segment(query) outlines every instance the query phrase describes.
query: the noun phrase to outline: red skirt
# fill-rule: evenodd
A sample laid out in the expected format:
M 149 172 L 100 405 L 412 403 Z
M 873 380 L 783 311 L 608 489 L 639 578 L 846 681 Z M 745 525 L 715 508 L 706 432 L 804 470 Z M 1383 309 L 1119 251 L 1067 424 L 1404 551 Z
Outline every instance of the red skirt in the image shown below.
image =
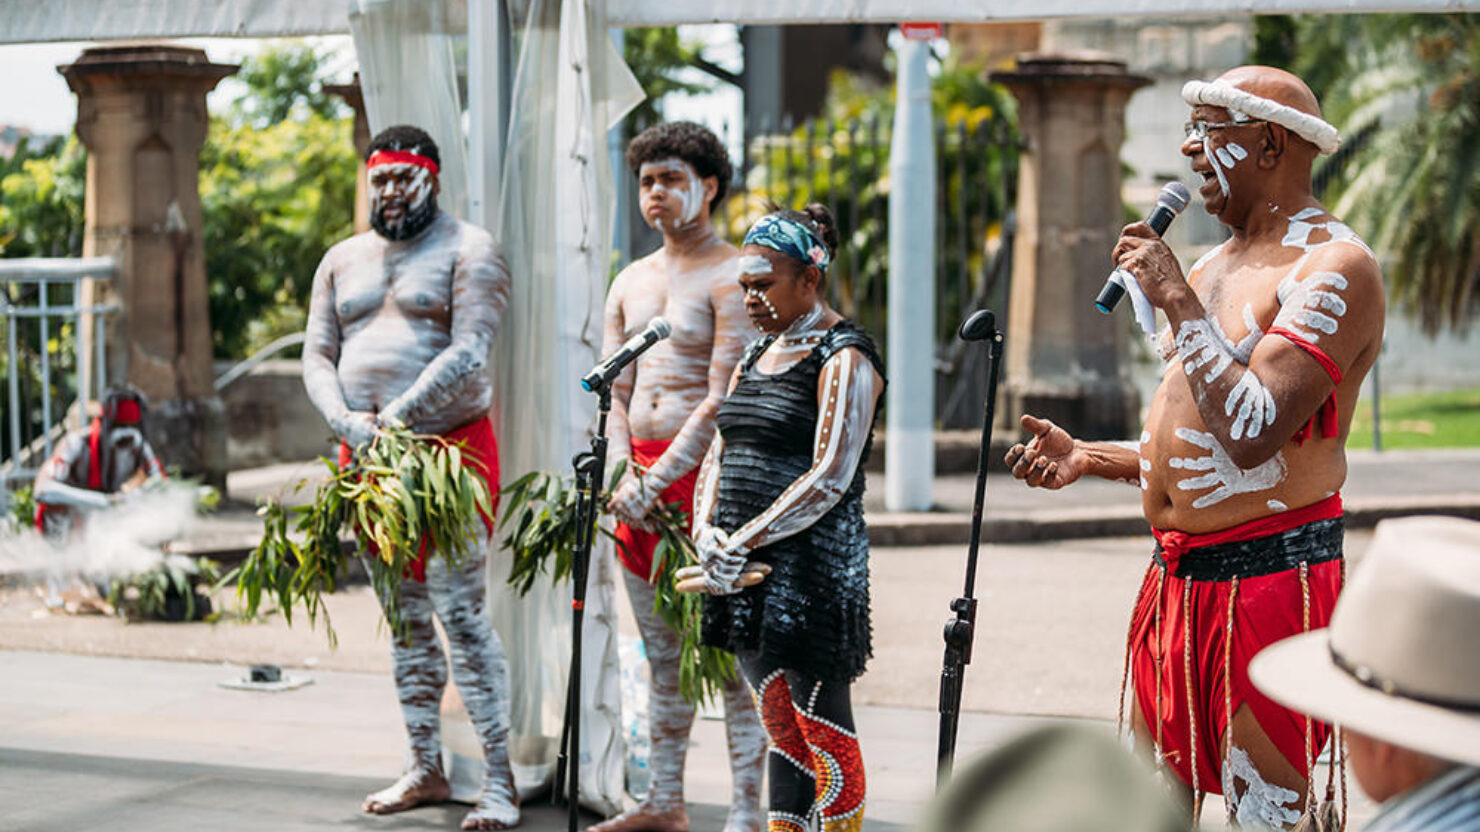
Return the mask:
M 1162 546 L 1161 561 L 1148 570 L 1134 611 L 1128 648 L 1135 699 L 1164 760 L 1183 782 L 1203 792 L 1222 793 L 1221 776 L 1227 733 L 1233 715 L 1246 704 L 1259 725 L 1296 771 L 1309 775 L 1312 758 L 1326 742 L 1328 726 L 1273 702 L 1252 685 L 1247 674 L 1248 663 L 1263 647 L 1304 631 L 1327 626 L 1343 581 L 1343 561 L 1339 556 L 1270 573 L 1214 581 L 1176 575 L 1179 560 L 1188 553 L 1217 543 L 1275 541 L 1286 531 L 1341 515 L 1339 495 L 1314 505 L 1210 535 L 1156 532 Z
M 490 418 L 486 416 L 443 435 L 444 440 L 459 446 L 462 459 L 477 474 L 483 479 L 490 497 L 489 513 L 481 513 L 486 528 L 491 534 L 500 496 L 500 475 L 497 443 Z M 409 566 L 410 576 L 420 582 L 425 582 L 426 560 L 429 543 L 425 536 L 421 541 L 416 559 Z M 352 462 L 353 452 L 346 442 L 341 441 L 338 454 L 338 463 L 342 469 Z M 367 543 L 368 550 L 375 556 L 377 550 L 373 543 Z
M 659 534 L 636 528 L 620 521 L 613 530 L 618 542 L 618 557 L 627 569 L 645 580 L 651 581 L 653 573 L 653 554 L 661 538 Z M 658 501 L 664 504 L 676 504 L 689 518 L 687 531 L 692 532 L 693 520 L 693 502 L 699 471 L 697 466 L 661 492 Z M 631 440 L 632 463 L 646 470 L 656 462 L 671 444 L 673 440 L 640 439 L 633 436 Z

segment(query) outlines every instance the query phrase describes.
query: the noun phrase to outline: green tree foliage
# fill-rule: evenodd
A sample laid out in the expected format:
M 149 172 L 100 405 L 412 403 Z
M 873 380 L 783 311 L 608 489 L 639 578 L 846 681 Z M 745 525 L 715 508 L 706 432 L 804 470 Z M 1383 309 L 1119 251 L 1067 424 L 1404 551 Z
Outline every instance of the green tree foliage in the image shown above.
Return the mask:
M 671 93 L 691 95 L 709 91 L 713 86 L 707 83 L 686 81 L 677 77 L 677 71 L 699 63 L 701 50 L 698 45 L 681 43 L 676 27 L 634 27 L 623 30 L 624 59 L 648 96 L 632 111 L 626 122 L 629 133 L 635 129 L 635 125 L 651 125 L 660 121 L 659 100 Z
M 757 137 L 747 149 L 751 163 L 744 195 L 728 201 L 719 220 L 728 237 L 738 241 L 770 200 L 791 208 L 818 201 L 828 206 L 837 217 L 841 239 L 839 254 L 829 274 L 829 290 L 839 311 L 883 335 L 888 255 L 888 219 L 890 132 L 894 106 L 894 89 L 839 71 L 831 77 L 822 116 L 797 128 L 788 135 Z M 937 290 L 943 302 L 940 319 L 943 339 L 953 329 L 965 308 L 985 300 L 987 260 L 1001 239 L 1002 222 L 1013 202 L 1017 159 L 1016 114 L 1013 98 L 1005 88 L 987 82 L 984 68 L 948 60 L 932 80 L 933 109 L 937 115 L 938 220 L 939 224 Z
M 81 252 L 86 166 L 86 153 L 74 136 L 55 138 L 32 150 L 30 140 L 23 140 L 12 158 L 0 161 L 0 257 L 59 257 L 78 256 Z
M 351 234 L 357 166 L 347 111 L 322 89 L 323 57 L 304 45 L 286 41 L 244 61 L 240 77 L 247 91 L 211 122 L 209 135 L 201 154 L 200 185 L 204 221 L 210 310 L 216 354 L 221 357 L 242 358 L 279 336 L 302 329 L 314 271 L 329 246 Z
M 1480 309 L 1480 14 L 1403 14 L 1385 15 L 1296 17 L 1291 25 L 1294 35 L 1285 66 L 1308 81 L 1321 99 L 1326 116 L 1354 146 L 1326 162 L 1332 187 L 1322 197 L 1368 241 L 1382 260 L 1391 295 L 1399 307 L 1413 313 L 1431 334 L 1446 326 L 1465 330 Z

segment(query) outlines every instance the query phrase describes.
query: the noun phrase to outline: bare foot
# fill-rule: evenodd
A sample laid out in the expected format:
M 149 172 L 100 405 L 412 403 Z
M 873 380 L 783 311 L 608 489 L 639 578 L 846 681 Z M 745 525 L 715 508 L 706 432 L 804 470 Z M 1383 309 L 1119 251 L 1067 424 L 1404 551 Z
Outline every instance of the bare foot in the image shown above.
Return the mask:
M 589 827 L 587 832 L 689 832 L 689 820 L 685 808 L 681 806 L 673 809 L 660 810 L 647 803 L 643 803 L 602 823 Z
M 408 772 L 386 789 L 368 795 L 362 806 L 362 812 L 374 814 L 391 814 L 407 810 L 421 805 L 445 802 L 450 796 L 450 787 L 440 771 L 418 768 Z
M 499 790 L 485 788 L 473 810 L 466 815 L 461 824 L 462 830 L 498 830 L 511 829 L 520 823 L 520 813 L 517 796 L 512 801 Z

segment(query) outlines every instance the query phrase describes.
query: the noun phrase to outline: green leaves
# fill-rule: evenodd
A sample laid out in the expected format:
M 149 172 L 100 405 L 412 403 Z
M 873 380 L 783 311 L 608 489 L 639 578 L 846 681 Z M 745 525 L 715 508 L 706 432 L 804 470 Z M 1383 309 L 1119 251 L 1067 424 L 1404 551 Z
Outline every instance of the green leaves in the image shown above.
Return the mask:
M 244 619 L 258 616 L 264 593 L 283 613 L 291 627 L 294 606 L 302 607 L 312 628 L 322 615 L 331 646 L 338 644 L 322 595 L 333 592 L 345 574 L 347 557 L 341 534 L 353 531 L 371 555 L 365 559 L 374 588 L 393 634 L 404 641 L 409 635 L 400 607 L 400 585 L 423 550 L 457 565 L 472 552 L 477 535 L 471 533 L 484 515 L 491 516 L 491 501 L 484 480 L 466 464 L 460 448 L 441 437 L 418 435 L 401 428 L 382 430 L 355 463 L 344 468 L 326 458 L 330 477 L 318 486 L 311 504 L 290 508 L 270 499 L 258 510 L 264 521 L 263 538 L 241 567 L 221 582 L 237 581 L 237 599 Z
M 577 512 L 579 494 L 571 477 L 538 471 L 525 474 L 503 490 L 503 510 L 499 531 L 512 530 L 502 541 L 513 557 L 508 582 L 522 594 L 527 592 L 545 571 L 558 583 L 570 578 L 579 527 Z M 679 635 L 681 648 L 679 690 L 688 701 L 699 704 L 721 694 L 723 685 L 735 678 L 736 670 L 733 655 L 700 644 L 703 596 L 676 592 L 675 574 L 678 569 L 698 562 L 685 513 L 676 504 L 657 507 L 648 514 L 660 537 L 654 553 L 655 612 Z M 608 492 L 615 489 L 625 468 L 620 463 L 609 479 Z M 598 524 L 598 530 L 621 546 L 621 541 Z M 597 496 L 599 505 L 606 506 L 606 493 Z

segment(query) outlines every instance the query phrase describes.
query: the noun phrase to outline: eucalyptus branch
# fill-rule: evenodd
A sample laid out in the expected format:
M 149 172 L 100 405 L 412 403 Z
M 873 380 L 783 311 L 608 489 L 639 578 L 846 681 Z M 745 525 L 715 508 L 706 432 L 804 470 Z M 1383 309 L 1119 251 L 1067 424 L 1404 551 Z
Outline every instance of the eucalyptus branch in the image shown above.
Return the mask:
M 527 593 L 542 574 L 548 573 L 554 582 L 570 578 L 579 527 L 577 508 L 578 495 L 572 477 L 537 471 L 524 475 L 503 490 L 504 511 L 500 523 L 500 531 L 510 530 L 502 543 L 513 555 L 508 582 L 521 594 Z M 653 573 L 648 576 L 656 587 L 654 611 L 681 637 L 679 690 L 689 702 L 704 702 L 721 693 L 723 685 L 735 679 L 736 670 L 733 655 L 700 644 L 703 596 L 676 592 L 676 570 L 697 563 L 697 555 L 688 530 L 688 517 L 676 504 L 656 506 L 646 517 L 660 537 L 653 556 Z M 606 491 L 596 497 L 603 508 L 622 477 L 625 463 L 618 463 L 610 478 Z M 623 545 L 610 530 L 598 521 L 596 529 L 619 545 Z
M 346 530 L 355 534 L 366 552 L 365 565 L 392 632 L 403 642 L 410 636 L 400 608 L 400 586 L 422 553 L 445 558 L 455 567 L 473 552 L 476 536 L 469 533 L 483 517 L 492 517 L 490 494 L 482 478 L 466 462 L 462 448 L 442 437 L 415 434 L 404 428 L 383 429 L 349 466 L 324 458 L 329 477 L 317 486 L 311 504 L 290 508 L 271 498 L 257 510 L 264 522 L 263 538 L 241 566 L 221 580 L 223 585 L 234 580 L 242 617 L 249 620 L 259 614 L 264 593 L 276 604 L 291 627 L 294 606 L 302 606 L 311 628 L 322 615 L 331 647 L 338 644 L 322 595 L 333 592 L 346 575 L 348 558 L 341 536 Z

